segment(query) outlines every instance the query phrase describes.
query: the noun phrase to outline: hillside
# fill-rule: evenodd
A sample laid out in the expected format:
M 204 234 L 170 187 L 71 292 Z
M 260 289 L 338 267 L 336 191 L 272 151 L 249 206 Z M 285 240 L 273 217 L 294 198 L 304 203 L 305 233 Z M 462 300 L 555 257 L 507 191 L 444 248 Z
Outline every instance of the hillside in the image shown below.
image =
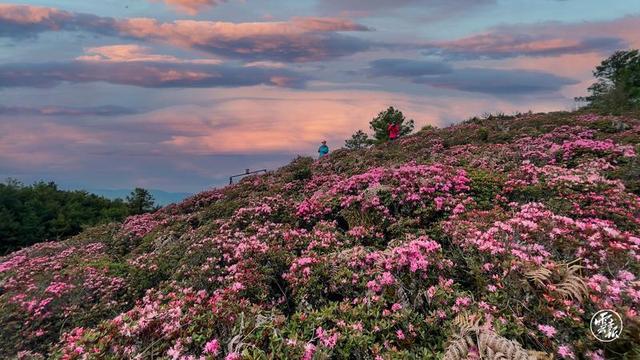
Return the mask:
M 122 224 L 94 227 L 65 242 L 38 244 L 0 259 L 0 357 L 74 359 L 329 359 L 439 359 L 490 358 L 561 358 L 615 359 L 640 357 L 640 146 L 640 121 L 637 115 L 606 117 L 582 113 L 551 113 L 477 119 L 442 129 L 426 129 L 398 141 L 363 150 L 340 150 L 317 162 L 305 157 L 267 175 L 249 178 L 222 189 L 205 192 L 151 214 L 131 217 Z M 618 340 L 601 344 L 589 332 L 590 317 L 600 309 L 614 309 L 623 317 L 624 332 Z

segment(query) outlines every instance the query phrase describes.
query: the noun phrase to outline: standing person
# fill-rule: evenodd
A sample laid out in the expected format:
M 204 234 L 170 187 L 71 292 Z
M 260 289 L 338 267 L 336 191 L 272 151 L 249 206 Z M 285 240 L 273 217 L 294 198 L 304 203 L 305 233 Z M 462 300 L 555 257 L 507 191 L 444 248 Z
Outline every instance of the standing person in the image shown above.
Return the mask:
M 325 156 L 329 153 L 329 148 L 326 144 L 326 141 L 322 141 L 321 145 L 318 150 L 319 156 L 319 158 L 321 158 Z
M 389 139 L 392 141 L 397 139 L 399 135 L 400 130 L 398 125 L 394 123 L 390 123 L 387 128 Z

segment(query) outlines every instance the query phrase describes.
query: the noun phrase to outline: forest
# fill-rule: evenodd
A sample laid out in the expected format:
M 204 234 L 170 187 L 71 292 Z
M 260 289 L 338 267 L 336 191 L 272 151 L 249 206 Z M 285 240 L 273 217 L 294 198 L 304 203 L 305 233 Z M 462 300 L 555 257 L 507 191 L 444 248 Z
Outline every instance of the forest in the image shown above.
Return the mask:
M 46 240 L 60 240 L 79 233 L 86 227 L 112 222 L 119 222 L 129 215 L 143 213 L 154 209 L 153 199 L 145 189 L 136 189 L 126 200 L 118 199 L 112 200 L 82 190 L 70 191 L 61 190 L 55 182 L 37 182 L 31 185 L 25 185 L 15 179 L 9 179 L 0 185 L 0 242 L 0 256 L 29 245 Z

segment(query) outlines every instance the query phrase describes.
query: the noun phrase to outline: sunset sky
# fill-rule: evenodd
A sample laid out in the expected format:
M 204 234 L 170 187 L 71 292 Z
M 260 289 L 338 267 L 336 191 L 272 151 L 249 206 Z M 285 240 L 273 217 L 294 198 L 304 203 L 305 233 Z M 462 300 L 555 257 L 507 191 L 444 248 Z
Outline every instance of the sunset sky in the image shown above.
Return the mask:
M 66 187 L 96 189 L 143 187 L 178 192 L 194 192 L 227 182 L 228 176 L 250 168 L 278 168 L 297 154 L 315 156 L 319 142 L 325 138 L 332 149 L 339 148 L 356 129 L 367 130 L 370 119 L 386 106 L 395 105 L 416 121 L 417 129 L 427 124 L 442 126 L 487 112 L 568 110 L 574 107 L 573 97 L 583 95 L 592 80 L 591 69 L 616 49 L 640 48 L 640 2 L 636 0 L 160 0 L 43 0 L 0 3 L 0 178 L 13 177 L 28 183 L 39 179 L 53 180 Z

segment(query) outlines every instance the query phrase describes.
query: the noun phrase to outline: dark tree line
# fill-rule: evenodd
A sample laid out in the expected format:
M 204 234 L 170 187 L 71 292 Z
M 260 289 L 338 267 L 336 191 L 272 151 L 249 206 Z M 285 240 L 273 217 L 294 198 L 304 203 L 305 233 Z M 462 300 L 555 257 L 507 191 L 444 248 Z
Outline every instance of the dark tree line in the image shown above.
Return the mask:
M 120 199 L 112 200 L 84 191 L 68 191 L 60 190 L 54 182 L 40 182 L 27 186 L 15 180 L 8 180 L 4 183 L 0 183 L 0 256 L 32 244 L 48 240 L 57 240 L 78 234 L 84 227 L 116 221 L 122 221 L 126 216 L 155 210 L 154 200 L 147 190 L 141 189 L 134 190 L 125 202 Z

